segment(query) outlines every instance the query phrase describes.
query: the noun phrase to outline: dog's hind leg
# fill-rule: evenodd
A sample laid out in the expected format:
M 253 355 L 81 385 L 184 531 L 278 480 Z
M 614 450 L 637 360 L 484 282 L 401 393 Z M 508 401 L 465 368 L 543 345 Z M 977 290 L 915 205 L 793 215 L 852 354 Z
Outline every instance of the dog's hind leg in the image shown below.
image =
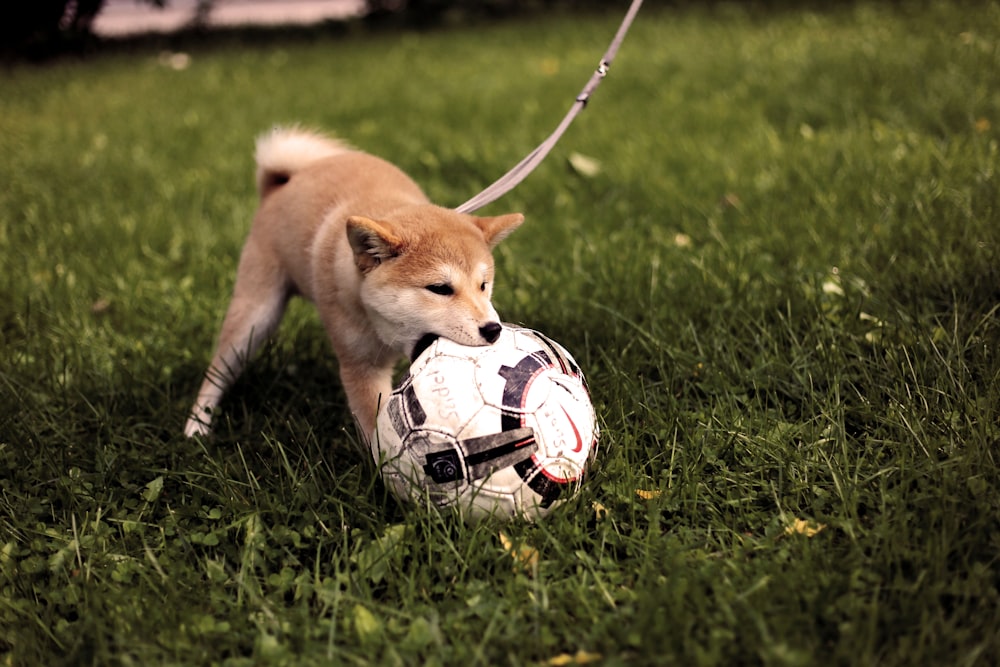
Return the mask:
M 224 394 L 240 374 L 246 363 L 275 330 L 283 315 L 291 292 L 287 277 L 271 254 L 260 248 L 251 240 L 245 245 L 240 261 L 233 296 L 225 316 L 214 355 L 184 428 L 185 435 L 189 437 L 209 434 L 211 430 L 212 413 L 218 406 Z

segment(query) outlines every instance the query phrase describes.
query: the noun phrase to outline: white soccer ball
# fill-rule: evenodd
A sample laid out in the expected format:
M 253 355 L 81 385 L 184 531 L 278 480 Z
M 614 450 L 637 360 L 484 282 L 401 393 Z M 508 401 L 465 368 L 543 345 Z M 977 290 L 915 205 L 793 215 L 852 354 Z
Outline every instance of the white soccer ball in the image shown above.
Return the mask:
M 408 373 L 379 412 L 372 452 L 388 487 L 403 501 L 457 507 L 465 518 L 476 520 L 489 516 L 536 518 L 577 492 L 583 473 L 597 449 L 598 425 L 584 377 L 572 356 L 560 345 L 535 331 L 506 324 L 500 337 L 492 346 L 468 347 L 443 338 L 436 339 L 413 360 Z

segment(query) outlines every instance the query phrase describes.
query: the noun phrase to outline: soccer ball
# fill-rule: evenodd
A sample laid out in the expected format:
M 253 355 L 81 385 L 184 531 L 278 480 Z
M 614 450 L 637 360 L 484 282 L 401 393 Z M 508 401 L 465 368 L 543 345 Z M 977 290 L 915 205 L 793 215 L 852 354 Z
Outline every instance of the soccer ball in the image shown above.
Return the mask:
M 388 487 L 403 501 L 457 507 L 463 516 L 474 521 L 489 516 L 537 518 L 577 491 L 586 466 L 597 450 L 598 426 L 586 384 L 578 364 L 563 347 L 536 331 L 506 324 L 499 339 L 492 346 L 468 347 L 440 337 L 416 356 L 407 374 L 379 412 L 372 452 Z

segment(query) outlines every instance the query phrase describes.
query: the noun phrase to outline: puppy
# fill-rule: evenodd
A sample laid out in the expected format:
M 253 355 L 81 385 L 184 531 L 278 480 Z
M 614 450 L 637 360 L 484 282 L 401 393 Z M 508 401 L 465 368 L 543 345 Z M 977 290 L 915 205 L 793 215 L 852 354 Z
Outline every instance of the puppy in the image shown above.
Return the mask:
M 389 397 L 394 367 L 401 358 L 410 356 L 420 340 L 429 335 L 443 336 L 462 344 L 479 346 L 495 343 L 503 328 L 491 303 L 494 273 L 492 249 L 524 221 L 521 213 L 479 218 L 431 204 L 420 188 L 396 166 L 334 139 L 295 128 L 278 128 L 258 139 L 256 147 L 256 182 L 261 201 L 240 258 L 232 299 L 224 318 L 215 353 L 183 431 L 188 437 L 209 434 L 213 412 L 250 357 L 275 330 L 291 296 L 300 295 L 314 303 L 339 361 L 341 379 L 352 411 L 366 439 L 373 436 L 379 402 Z

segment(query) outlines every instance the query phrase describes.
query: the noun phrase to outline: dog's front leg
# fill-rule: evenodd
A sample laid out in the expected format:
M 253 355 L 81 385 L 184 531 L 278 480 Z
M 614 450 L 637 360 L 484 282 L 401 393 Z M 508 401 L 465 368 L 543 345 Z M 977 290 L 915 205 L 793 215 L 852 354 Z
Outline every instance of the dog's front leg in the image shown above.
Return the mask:
M 372 442 L 375 430 L 378 409 L 387 401 L 392 390 L 392 365 L 380 367 L 364 363 L 352 363 L 341 360 L 340 365 L 341 380 L 347 396 L 350 409 L 358 423 L 367 443 Z

